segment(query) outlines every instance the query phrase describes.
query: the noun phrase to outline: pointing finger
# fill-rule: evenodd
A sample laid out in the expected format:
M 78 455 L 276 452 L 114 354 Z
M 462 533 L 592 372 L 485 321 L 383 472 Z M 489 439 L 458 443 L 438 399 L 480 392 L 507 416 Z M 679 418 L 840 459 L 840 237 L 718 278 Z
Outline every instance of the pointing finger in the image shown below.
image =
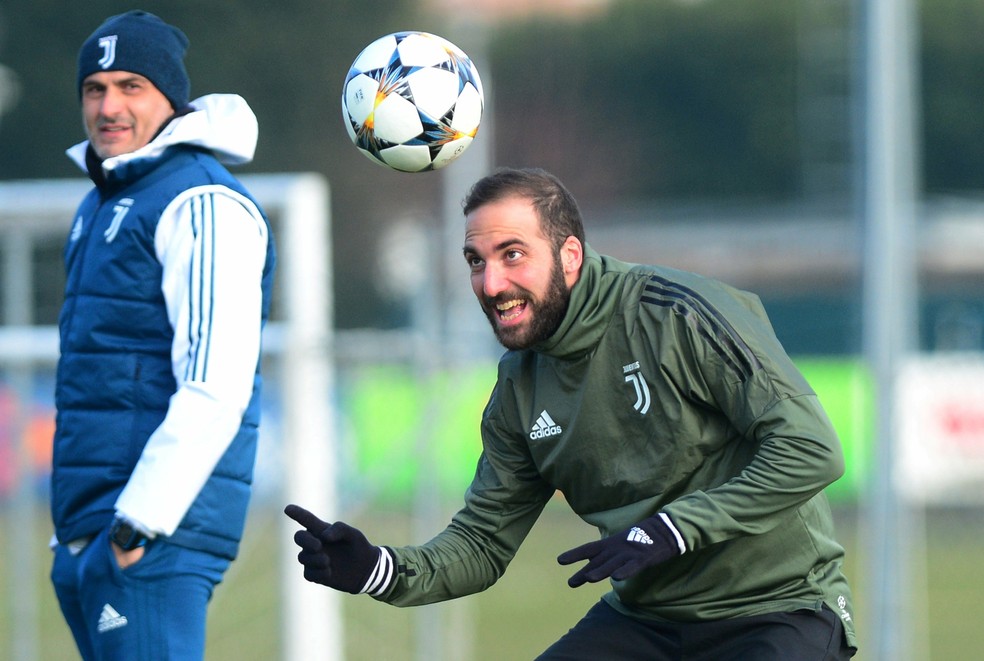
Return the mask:
M 326 529 L 329 524 L 321 520 L 317 516 L 305 509 L 293 504 L 288 504 L 284 511 L 286 515 L 304 527 L 316 536 Z

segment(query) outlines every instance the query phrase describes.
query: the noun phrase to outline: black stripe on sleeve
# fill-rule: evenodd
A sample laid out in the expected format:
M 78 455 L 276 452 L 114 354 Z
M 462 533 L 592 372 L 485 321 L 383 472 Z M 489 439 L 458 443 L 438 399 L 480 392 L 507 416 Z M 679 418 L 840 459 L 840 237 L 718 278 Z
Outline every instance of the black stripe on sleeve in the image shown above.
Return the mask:
M 659 276 L 651 276 L 649 281 L 641 298 L 641 302 L 673 309 L 684 317 L 689 324 L 703 337 L 721 358 L 737 375 L 742 382 L 746 381 L 760 364 L 757 358 L 748 346 L 723 315 L 706 299 L 694 290 Z

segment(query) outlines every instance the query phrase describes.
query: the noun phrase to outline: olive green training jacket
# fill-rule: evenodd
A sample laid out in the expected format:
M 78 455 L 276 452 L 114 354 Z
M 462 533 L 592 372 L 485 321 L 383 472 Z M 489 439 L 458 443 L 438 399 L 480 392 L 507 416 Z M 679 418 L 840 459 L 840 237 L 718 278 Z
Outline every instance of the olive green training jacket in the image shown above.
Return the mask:
M 402 606 L 430 603 L 478 592 L 491 586 L 502 574 L 553 493 L 560 491 L 574 511 L 606 537 L 660 511 L 668 514 L 685 541 L 687 552 L 624 581 L 613 581 L 605 600 L 628 616 L 691 622 L 827 606 L 843 620 L 849 644 L 856 647 L 850 590 L 842 572 L 843 548 L 835 541 L 831 514 L 823 489 L 844 473 L 840 443 L 817 397 L 783 350 L 757 297 L 712 280 L 674 269 L 628 264 L 601 255 L 585 245 L 585 261 L 562 325 L 550 339 L 533 349 L 507 352 L 500 361 L 497 382 L 482 418 L 483 451 L 462 508 L 443 531 L 424 545 L 393 548 L 399 574 L 380 600 Z

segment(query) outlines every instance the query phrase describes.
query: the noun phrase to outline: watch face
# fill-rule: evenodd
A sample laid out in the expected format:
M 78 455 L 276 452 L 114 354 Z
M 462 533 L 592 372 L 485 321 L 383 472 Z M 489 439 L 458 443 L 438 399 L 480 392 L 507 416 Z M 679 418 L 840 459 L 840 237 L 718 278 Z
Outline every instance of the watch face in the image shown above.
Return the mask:
M 118 545 L 122 547 L 127 543 L 132 535 L 132 527 L 125 523 L 117 522 L 111 531 L 111 539 Z
M 133 528 L 133 526 L 125 522 L 117 522 L 113 527 L 111 538 L 114 542 L 124 550 L 129 551 L 143 545 L 146 538 Z

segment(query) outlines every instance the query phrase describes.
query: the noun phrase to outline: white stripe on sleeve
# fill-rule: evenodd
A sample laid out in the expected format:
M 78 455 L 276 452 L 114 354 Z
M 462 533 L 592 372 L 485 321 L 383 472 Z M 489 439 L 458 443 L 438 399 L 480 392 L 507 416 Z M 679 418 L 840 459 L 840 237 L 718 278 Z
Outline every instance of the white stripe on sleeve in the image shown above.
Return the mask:
M 262 293 L 261 284 L 268 238 L 266 226 L 257 208 L 246 198 L 221 185 L 191 189 L 171 203 L 163 213 L 155 237 L 156 253 L 163 267 L 162 289 L 174 335 L 171 364 L 178 387 L 162 425 L 152 434 L 129 481 L 116 503 L 118 511 L 153 532 L 170 536 L 174 532 L 238 430 L 244 412 L 250 400 L 260 349 Z

